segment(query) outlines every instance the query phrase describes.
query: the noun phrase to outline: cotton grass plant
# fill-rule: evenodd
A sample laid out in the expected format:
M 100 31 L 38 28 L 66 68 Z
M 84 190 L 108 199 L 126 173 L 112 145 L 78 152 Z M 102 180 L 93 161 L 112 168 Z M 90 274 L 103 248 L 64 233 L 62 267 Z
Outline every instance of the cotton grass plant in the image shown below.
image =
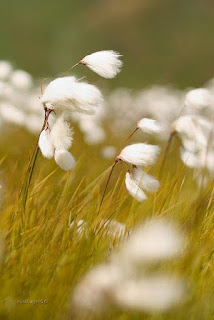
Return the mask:
M 56 100 L 66 104 L 66 112 L 57 107 L 55 95 L 50 109 L 46 111 L 46 122 L 39 140 L 45 159 L 39 150 L 31 175 L 24 215 L 17 214 L 17 203 L 19 196 L 20 182 L 24 176 L 24 164 L 35 137 L 30 133 L 40 130 L 44 111 L 34 88 L 26 89 L 26 97 L 23 101 L 23 90 L 10 83 L 10 77 L 14 71 L 12 65 L 0 89 L 0 111 L 2 115 L 1 134 L 0 156 L 2 195 L 1 200 L 1 268 L 0 313 L 2 318 L 17 319 L 29 318 L 40 319 L 146 319 L 150 320 L 181 319 L 212 320 L 214 312 L 213 305 L 213 186 L 211 153 L 213 147 L 211 103 L 200 108 L 189 104 L 181 113 L 185 98 L 184 94 L 167 88 L 154 87 L 133 93 L 128 90 L 113 92 L 105 99 L 107 103 L 100 108 L 93 107 L 95 115 L 88 115 L 69 109 L 71 94 L 64 100 Z M 138 192 L 143 192 L 147 198 L 140 202 L 130 196 L 125 184 L 127 176 Z M 62 170 L 59 165 L 66 164 L 58 159 L 62 151 L 64 160 L 69 157 L 68 164 L 74 164 L 74 159 L 70 160 L 70 154 L 74 155 L 76 162 L 72 170 Z M 100 204 L 108 175 L 116 157 L 118 161 L 113 172 L 99 213 Z M 90 132 L 94 127 L 105 133 L 106 141 L 97 139 L 96 144 L 88 144 L 96 140 Z M 203 190 L 195 181 L 195 174 L 203 178 L 204 170 L 208 171 L 207 184 L 203 183 Z M 182 116 L 188 116 L 188 126 L 176 127 L 175 121 L 183 121 Z M 194 156 L 189 163 L 182 158 L 183 149 Z M 175 125 L 176 132 L 166 152 L 167 140 Z M 104 158 L 100 152 L 107 146 L 111 146 L 110 152 Z M 9 117 L 8 110 L 19 111 L 19 117 Z M 199 167 L 189 168 L 196 155 Z M 127 136 L 138 126 L 142 126 L 135 133 L 127 141 Z M 206 88 L 212 96 L 212 82 Z M 194 134 L 188 131 L 185 127 L 194 128 Z M 118 105 L 124 110 L 122 118 Z M 25 177 L 25 184 L 29 179 L 29 173 Z M 161 161 L 166 154 L 164 167 Z M 79 110 L 86 109 L 79 104 Z M 93 105 L 91 99 L 87 107 Z M 161 170 L 161 178 L 156 178 Z

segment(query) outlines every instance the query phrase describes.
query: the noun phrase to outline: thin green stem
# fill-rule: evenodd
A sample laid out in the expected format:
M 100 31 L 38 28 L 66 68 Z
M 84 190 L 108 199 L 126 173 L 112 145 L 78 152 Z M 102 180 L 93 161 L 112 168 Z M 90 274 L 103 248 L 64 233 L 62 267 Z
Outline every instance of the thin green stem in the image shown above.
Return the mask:
M 174 136 L 175 136 L 176 132 L 174 131 L 172 131 L 169 137 L 165 150 L 162 161 L 159 172 L 159 179 L 163 178 L 162 177 L 163 172 L 164 170 L 163 171 L 166 161 L 166 157 L 170 149 L 171 144 Z
M 108 179 L 107 179 L 104 191 L 102 197 L 99 208 L 98 214 L 99 214 L 103 203 L 104 199 L 107 189 L 108 185 L 114 169 L 119 160 L 117 158 L 111 168 L 111 170 L 109 174 Z
M 45 117 L 43 125 L 41 130 L 38 136 L 32 155 L 28 164 L 28 165 L 25 176 L 20 193 L 19 198 L 19 208 L 23 210 L 24 213 L 25 211 L 25 209 L 28 195 L 30 183 L 31 183 L 33 173 L 38 155 L 39 149 L 38 143 L 41 132 L 45 129 L 49 116 L 52 111 L 53 110 L 45 109 Z

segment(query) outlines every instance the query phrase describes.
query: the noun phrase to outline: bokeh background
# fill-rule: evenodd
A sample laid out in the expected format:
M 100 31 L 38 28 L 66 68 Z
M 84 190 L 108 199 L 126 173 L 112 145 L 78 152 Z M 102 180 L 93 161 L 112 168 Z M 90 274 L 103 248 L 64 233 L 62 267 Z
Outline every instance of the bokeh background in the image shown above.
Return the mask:
M 170 84 L 180 88 L 201 86 L 213 76 L 214 62 L 214 43 L 213 39 L 214 21 L 214 2 L 210 0 L 85 0 L 74 1 L 68 0 L 59 1 L 55 0 L 40 0 L 34 1 L 18 0 L 1 1 L 0 20 L 0 59 L 12 61 L 17 67 L 27 71 L 36 77 L 40 77 L 54 75 L 65 70 L 83 56 L 94 51 L 102 49 L 113 49 L 121 52 L 124 56 L 125 67 L 120 76 L 106 85 L 112 87 L 118 86 L 141 89 L 145 86 L 152 84 Z M 88 71 L 89 78 L 96 77 Z M 76 72 L 81 73 L 80 69 Z

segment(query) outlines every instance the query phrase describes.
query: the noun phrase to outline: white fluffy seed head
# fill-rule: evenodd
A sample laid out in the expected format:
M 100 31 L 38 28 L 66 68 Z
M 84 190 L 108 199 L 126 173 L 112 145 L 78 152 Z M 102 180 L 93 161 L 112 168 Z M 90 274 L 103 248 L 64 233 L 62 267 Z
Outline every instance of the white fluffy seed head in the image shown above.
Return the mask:
M 104 51 L 99 51 L 86 56 L 82 59 L 79 63 L 87 66 L 93 71 L 101 76 L 105 78 L 114 78 L 120 71 L 122 66 L 122 62 L 119 58 L 122 56 L 119 53 L 111 50 L 102 50 Z
M 155 162 L 160 151 L 160 149 L 158 146 L 146 144 L 147 143 L 138 143 L 130 145 L 127 146 L 123 149 L 118 157 L 118 159 L 132 164 L 138 166 L 146 166 L 153 165 Z
M 157 123 L 157 121 L 153 119 L 144 118 L 142 119 L 138 122 L 137 127 L 143 131 L 144 132 L 150 134 L 156 133 L 160 133 L 162 130 L 161 126 Z
M 76 163 L 74 158 L 71 153 L 66 150 L 55 150 L 55 154 L 54 157 L 55 161 L 59 166 L 62 169 L 66 171 L 70 170 L 74 167 L 75 163 Z
M 46 158 L 51 159 L 53 157 L 54 153 L 54 148 L 51 141 L 49 130 L 43 130 L 40 135 L 38 144 L 43 156 Z
M 212 97 L 209 91 L 210 90 L 208 90 L 204 88 L 197 88 L 199 89 L 194 89 L 190 91 L 186 94 L 185 105 L 188 107 L 192 107 L 197 109 L 201 109 L 210 105 L 211 103 Z
M 182 116 L 175 121 L 172 125 L 173 130 L 177 132 L 182 141 L 183 146 L 188 150 L 192 152 L 198 151 L 199 150 L 203 147 L 207 147 L 207 142 L 209 138 L 210 133 L 212 129 L 212 125 L 211 122 L 204 118 L 200 116 L 184 115 L 186 116 Z
M 125 180 L 125 184 L 128 191 L 131 196 L 138 201 L 141 202 L 147 199 L 147 197 L 146 195 L 136 182 L 132 177 L 130 173 L 128 171 L 126 174 Z
M 159 188 L 160 184 L 159 181 L 150 175 L 145 173 L 143 170 L 137 167 L 134 167 L 133 170 L 132 177 L 141 188 L 149 192 L 157 192 Z
M 83 82 L 77 81 L 76 77 L 61 77 L 63 78 L 58 78 L 50 82 L 48 86 L 46 87 L 42 97 L 41 98 L 42 103 L 48 108 L 57 111 L 69 111 L 67 112 L 77 111 L 81 113 L 92 114 L 95 112 L 96 108 L 102 105 L 103 99 L 102 95 L 100 91 L 96 86 Z
M 18 89 L 23 90 L 29 90 L 33 85 L 33 80 L 31 75 L 25 71 L 21 70 L 15 70 L 11 75 L 10 80 L 13 85 Z
M 64 119 L 62 116 L 58 118 L 57 119 L 52 128 L 51 131 L 50 135 L 52 143 L 55 149 L 59 150 L 63 150 L 63 149 L 67 150 L 71 147 L 73 139 L 73 132 L 70 127 L 68 122 L 64 120 Z
M 176 227 L 166 220 L 162 219 L 155 219 L 150 221 L 141 227 L 136 230 L 130 237 L 128 242 L 124 246 L 121 252 L 121 256 L 124 260 L 128 259 L 130 263 L 137 264 L 151 263 L 156 262 L 167 259 L 173 258 L 181 254 L 183 247 L 183 239 L 182 235 Z
M 0 79 L 3 80 L 7 79 L 11 73 L 12 72 L 12 68 L 11 64 L 7 61 L 0 61 Z
M 136 311 L 141 311 L 150 313 L 167 311 L 169 309 L 175 306 L 182 298 L 184 294 L 184 285 L 181 280 L 175 279 L 169 276 L 161 275 L 150 276 L 144 277 L 140 279 L 129 279 L 120 284 L 115 288 L 113 295 L 116 304 L 123 308 Z

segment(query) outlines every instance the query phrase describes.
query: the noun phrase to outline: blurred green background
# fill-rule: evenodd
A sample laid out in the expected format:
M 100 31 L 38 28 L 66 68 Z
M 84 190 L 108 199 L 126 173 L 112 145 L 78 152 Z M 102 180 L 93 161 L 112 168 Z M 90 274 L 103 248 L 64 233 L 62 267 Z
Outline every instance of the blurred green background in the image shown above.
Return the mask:
M 111 86 L 120 86 L 138 88 L 154 83 L 163 84 L 170 83 L 180 88 L 202 85 L 213 76 L 214 64 L 214 0 L 208 0 L 80 0 L 76 1 L 68 0 L 38 0 L 34 1 L 18 0 L 2 0 L 0 12 L 0 59 L 7 59 L 13 62 L 17 67 L 22 68 L 38 77 L 50 76 L 62 72 L 85 55 L 94 51 L 102 49 L 113 49 L 121 52 L 124 56 L 125 67 L 121 75 L 111 82 Z M 79 73 L 92 77 L 87 71 L 80 69 Z

